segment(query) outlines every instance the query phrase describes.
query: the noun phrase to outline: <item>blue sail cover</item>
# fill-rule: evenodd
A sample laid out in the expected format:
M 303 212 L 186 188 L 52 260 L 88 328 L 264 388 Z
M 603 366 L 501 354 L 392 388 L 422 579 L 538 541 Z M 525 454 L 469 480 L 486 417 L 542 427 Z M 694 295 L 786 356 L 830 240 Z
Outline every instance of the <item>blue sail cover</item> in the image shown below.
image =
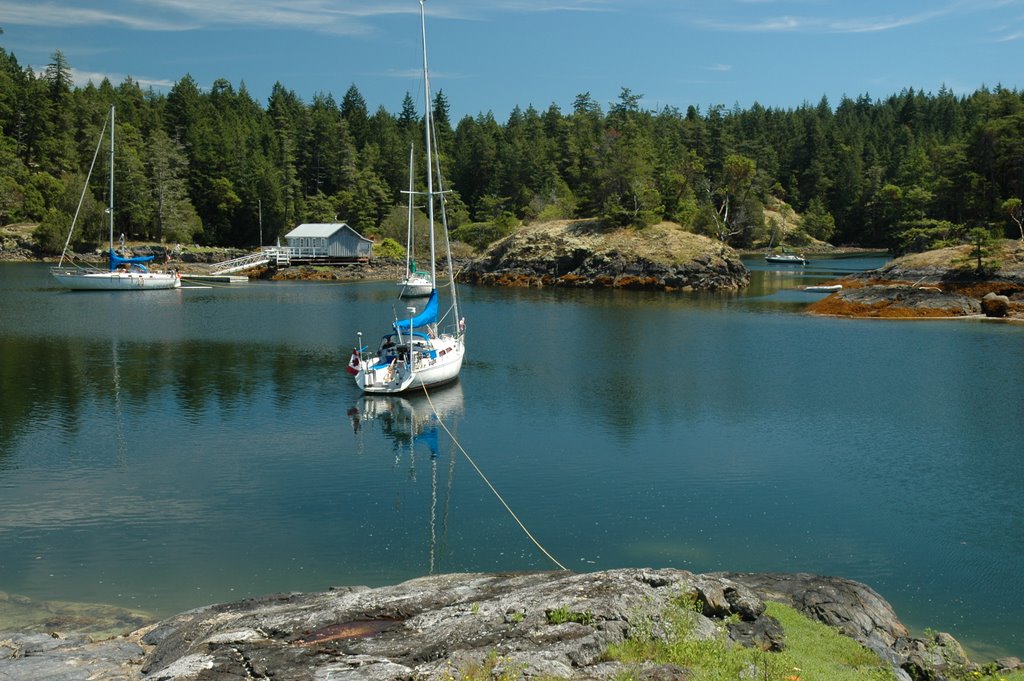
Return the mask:
M 142 271 L 147 271 L 146 267 L 142 264 L 153 260 L 154 255 L 144 256 L 139 256 L 127 258 L 120 256 L 112 248 L 109 252 L 110 259 L 109 266 L 110 271 L 115 271 L 121 264 L 134 265 Z
M 435 287 L 431 292 L 430 296 L 423 311 L 411 319 L 397 320 L 393 325 L 396 331 L 403 333 L 410 333 L 413 329 L 436 323 L 438 312 L 438 293 Z

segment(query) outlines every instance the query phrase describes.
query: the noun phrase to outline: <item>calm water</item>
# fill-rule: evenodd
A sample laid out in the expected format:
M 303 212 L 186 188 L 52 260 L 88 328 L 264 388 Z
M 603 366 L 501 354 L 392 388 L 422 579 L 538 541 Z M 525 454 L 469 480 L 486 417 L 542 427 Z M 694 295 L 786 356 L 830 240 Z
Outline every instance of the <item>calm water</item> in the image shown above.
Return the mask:
M 544 547 L 572 570 L 592 570 L 624 566 L 673 566 L 692 570 L 805 571 L 846 576 L 866 582 L 888 599 L 909 627 L 948 630 L 979 655 L 1024 654 L 1024 506 L 1020 501 L 1024 431 L 1024 327 L 991 323 L 819 319 L 798 314 L 814 296 L 794 289 L 837 271 L 877 267 L 879 259 L 815 262 L 803 276 L 760 266 L 750 290 L 738 295 L 463 289 L 470 348 L 460 382 L 431 396 L 449 428 Z M 0 264 L 0 590 L 37 598 L 115 603 L 166 615 L 204 604 L 282 590 L 314 590 L 342 584 L 384 584 L 430 572 L 547 569 L 554 567 L 512 521 L 434 419 L 426 399 L 363 399 L 343 370 L 358 329 L 373 337 L 389 322 L 394 284 L 257 283 L 206 289 L 140 293 L 66 292 L 55 288 L 43 266 Z

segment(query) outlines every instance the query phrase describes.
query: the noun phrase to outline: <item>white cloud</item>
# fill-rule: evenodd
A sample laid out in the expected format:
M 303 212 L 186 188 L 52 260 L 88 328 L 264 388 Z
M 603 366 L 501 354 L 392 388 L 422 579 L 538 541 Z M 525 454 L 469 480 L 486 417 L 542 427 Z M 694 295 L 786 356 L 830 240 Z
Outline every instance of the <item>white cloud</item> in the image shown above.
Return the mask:
M 105 3 L 100 0 L 52 0 L 40 3 L 17 0 L 0 0 L 0 16 L 4 24 L 55 27 L 86 26 L 112 26 L 151 31 L 176 31 L 214 27 L 276 27 L 312 30 L 335 34 L 364 34 L 374 29 L 367 19 L 390 15 L 419 13 L 418 5 L 407 0 L 292 0 L 121 0 Z M 499 12 L 589 12 L 610 11 L 613 0 L 562 0 L 554 4 L 540 0 L 486 0 L 470 4 L 432 0 L 426 4 L 428 15 L 435 18 L 481 19 L 484 15 Z
M 1018 32 L 1008 33 L 1003 35 L 995 39 L 994 42 L 1000 43 L 1011 42 L 1020 40 L 1024 39 L 1024 31 L 1016 31 Z
M 49 2 L 40 3 L 0 2 L 0 17 L 6 25 L 27 25 L 51 27 L 65 27 L 91 25 L 108 25 L 141 30 L 184 30 L 195 26 L 186 22 L 156 19 L 148 16 L 86 8 L 71 7 L 62 4 Z
M 72 80 L 77 87 L 84 87 L 91 82 L 95 85 L 99 85 L 105 78 L 116 86 L 123 82 L 126 78 L 130 77 L 143 89 L 153 88 L 157 90 L 168 90 L 174 86 L 175 82 L 164 79 L 154 79 L 131 76 L 129 74 L 107 73 L 84 71 L 72 68 L 71 73 Z
M 717 20 L 709 20 L 698 22 L 705 27 L 722 31 L 745 32 L 806 32 L 829 33 L 859 33 L 885 31 L 926 22 L 948 13 L 949 10 L 936 10 L 914 15 L 902 16 L 834 18 L 802 16 L 787 16 L 767 17 L 754 21 L 740 22 Z

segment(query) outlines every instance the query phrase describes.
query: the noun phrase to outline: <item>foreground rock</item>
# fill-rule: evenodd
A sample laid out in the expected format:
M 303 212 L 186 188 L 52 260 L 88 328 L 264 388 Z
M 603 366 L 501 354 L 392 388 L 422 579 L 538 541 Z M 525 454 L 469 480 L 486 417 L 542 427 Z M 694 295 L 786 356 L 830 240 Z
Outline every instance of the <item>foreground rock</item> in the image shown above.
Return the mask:
M 527 226 L 492 246 L 485 255 L 469 265 L 461 278 L 472 283 L 499 286 L 535 287 L 549 286 L 667 290 L 735 290 L 749 285 L 749 274 L 735 251 L 706 237 L 686 232 L 673 223 L 663 223 L 640 230 L 627 228 L 606 228 L 594 221 L 560 221 Z
M 0 634 L 0 678 L 12 681 L 35 679 L 153 679 L 182 681 L 204 679 L 449 679 L 490 664 L 496 676 L 611 679 L 628 671 L 619 663 L 605 659 L 608 646 L 643 633 L 664 638 L 669 624 L 662 618 L 676 598 L 687 597 L 701 604 L 703 614 L 694 614 L 693 637 L 707 638 L 725 631 L 736 643 L 775 651 L 785 646 L 785 634 L 774 619 L 765 615 L 765 599 L 783 600 L 811 617 L 836 626 L 880 654 L 902 677 L 940 674 L 952 659 L 965 670 L 971 667 L 951 637 L 923 643 L 910 638 L 888 604 L 870 588 L 847 580 L 806 575 L 695 574 L 679 570 L 624 569 L 597 573 L 456 574 L 426 577 L 383 588 L 341 588 L 323 593 L 277 595 L 196 609 L 126 637 L 90 644 L 79 639 Z M 653 667 L 648 676 L 666 672 Z
M 914 318 L 987 316 L 1024 321 L 1024 242 L 1002 239 L 984 260 L 980 271 L 970 257 L 971 246 L 958 246 L 897 258 L 882 268 L 836 282 L 843 284 L 843 289 L 809 306 L 810 313 L 862 317 Z
M 10 681 L 124 681 L 144 678 L 139 671 L 139 666 L 146 652 L 136 636 L 118 637 L 95 643 L 85 635 L 7 634 L 0 633 L 0 679 Z

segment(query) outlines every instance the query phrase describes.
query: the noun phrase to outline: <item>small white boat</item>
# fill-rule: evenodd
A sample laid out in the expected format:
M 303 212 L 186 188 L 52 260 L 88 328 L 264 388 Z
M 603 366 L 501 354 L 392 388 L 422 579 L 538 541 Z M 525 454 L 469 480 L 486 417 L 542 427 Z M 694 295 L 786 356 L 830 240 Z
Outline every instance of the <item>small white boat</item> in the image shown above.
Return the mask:
M 807 261 L 802 255 L 782 253 L 783 254 L 770 254 L 765 256 L 765 260 L 770 263 L 779 264 L 795 264 L 804 265 Z
M 840 290 L 844 287 L 840 284 L 835 284 L 833 285 L 813 285 L 804 287 L 803 290 L 806 292 L 832 292 Z
M 400 296 L 404 298 L 413 298 L 429 296 L 433 288 L 433 283 L 430 279 L 428 274 L 417 271 L 411 271 L 404 279 L 398 282 L 398 285 L 402 287 Z
M 458 378 L 465 353 L 465 321 L 460 315 L 446 217 L 444 191 L 439 167 L 434 167 L 433 151 L 435 144 L 432 106 L 427 60 L 424 0 L 420 0 L 421 29 L 423 50 L 424 117 L 426 174 L 426 190 L 423 194 L 426 200 L 430 242 L 430 277 L 431 287 L 426 305 L 417 315 L 416 307 L 408 307 L 408 318 L 394 320 L 391 331 L 384 334 L 376 351 L 366 352 L 360 332 L 347 369 L 363 392 L 373 394 L 394 394 L 450 382 Z M 437 240 L 440 236 L 445 251 L 448 279 L 444 288 L 451 305 L 441 312 L 437 285 L 436 258 Z M 435 203 L 440 207 L 440 225 L 435 225 Z M 441 329 L 447 319 L 447 330 Z
M 117 253 L 114 247 L 114 187 L 115 111 L 112 105 L 110 112 L 110 171 L 109 202 L 107 212 L 109 219 L 109 269 L 70 267 L 63 266 L 80 209 L 87 190 L 92 168 L 87 176 L 78 208 L 70 229 L 60 261 L 50 272 L 57 282 L 71 290 L 143 290 L 180 288 L 181 284 L 180 277 L 177 272 L 160 272 L 150 271 L 146 264 L 153 260 L 153 256 L 128 257 Z M 93 162 L 94 166 L 106 128 L 106 123 L 102 129 Z M 122 254 L 126 252 L 122 237 Z

